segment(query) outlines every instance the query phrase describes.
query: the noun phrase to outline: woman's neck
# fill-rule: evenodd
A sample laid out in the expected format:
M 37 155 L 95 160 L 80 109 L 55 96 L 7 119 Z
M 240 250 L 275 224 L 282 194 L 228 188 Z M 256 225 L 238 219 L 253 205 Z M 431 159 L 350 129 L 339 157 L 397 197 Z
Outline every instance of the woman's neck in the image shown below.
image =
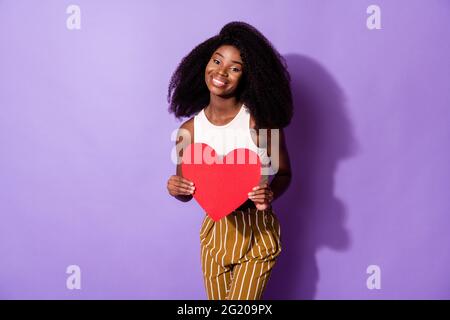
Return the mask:
M 220 120 L 235 116 L 240 109 L 242 105 L 242 103 L 238 101 L 235 97 L 225 99 L 220 97 L 215 96 L 211 96 L 209 105 L 205 109 L 211 117 L 215 120 Z

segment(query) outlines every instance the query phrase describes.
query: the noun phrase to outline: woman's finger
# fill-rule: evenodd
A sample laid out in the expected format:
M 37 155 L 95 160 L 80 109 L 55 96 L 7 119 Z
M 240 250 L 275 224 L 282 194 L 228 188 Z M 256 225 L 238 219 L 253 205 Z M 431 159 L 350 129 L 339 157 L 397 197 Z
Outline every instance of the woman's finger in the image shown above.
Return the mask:
M 177 187 L 176 190 L 178 194 L 189 195 L 190 195 L 194 192 L 185 188 L 179 187 Z
M 271 191 L 272 190 L 270 190 L 266 188 L 264 189 L 262 189 L 255 191 L 250 192 L 248 195 L 251 196 L 263 194 L 265 194 L 269 195 Z
M 250 199 L 255 203 L 262 203 L 260 204 L 264 203 L 268 203 L 268 201 L 264 199 Z
M 186 187 L 185 184 L 179 183 L 173 183 L 173 186 L 176 188 L 177 192 L 182 192 L 188 194 L 190 194 L 194 192 L 195 191 L 195 187 Z
M 273 196 L 273 194 L 271 193 L 261 193 L 263 194 L 250 195 L 248 196 L 250 199 L 257 198 L 272 198 Z
M 193 182 L 183 177 L 179 176 L 175 176 L 176 181 L 182 183 L 187 185 L 185 186 L 193 186 L 194 184 Z
M 252 192 L 253 191 L 261 189 L 267 188 L 269 187 L 268 183 L 264 183 L 261 185 L 259 185 L 252 188 Z
M 183 178 L 181 178 L 183 183 L 188 184 L 186 185 L 194 186 L 194 182 L 191 181 L 187 179 Z
M 191 194 L 190 190 L 178 187 L 174 185 L 171 185 L 169 188 L 169 193 L 174 196 L 181 195 L 191 195 Z
M 259 196 L 256 196 L 248 197 L 252 200 L 269 200 L 269 197 L 265 195 L 257 195 Z
M 187 189 L 193 189 L 194 191 L 195 187 L 195 186 L 184 184 L 186 183 L 178 182 L 174 182 L 174 185 L 178 187 L 181 187 Z
M 184 183 L 180 180 L 174 180 L 171 182 L 174 186 L 178 186 L 186 188 L 191 188 L 191 186 L 185 183 Z
M 268 193 L 254 195 L 252 196 L 249 195 L 249 199 L 253 200 L 258 199 L 264 199 L 270 202 L 273 200 L 273 193 L 271 192 L 266 192 Z

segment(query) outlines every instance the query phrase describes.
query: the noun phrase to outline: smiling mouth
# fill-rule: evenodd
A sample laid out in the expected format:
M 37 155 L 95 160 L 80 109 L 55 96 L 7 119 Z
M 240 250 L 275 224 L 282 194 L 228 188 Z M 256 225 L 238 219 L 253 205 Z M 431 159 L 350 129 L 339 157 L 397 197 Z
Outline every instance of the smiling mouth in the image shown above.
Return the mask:
M 219 80 L 213 77 L 212 78 L 212 83 L 217 87 L 223 87 L 228 83 Z

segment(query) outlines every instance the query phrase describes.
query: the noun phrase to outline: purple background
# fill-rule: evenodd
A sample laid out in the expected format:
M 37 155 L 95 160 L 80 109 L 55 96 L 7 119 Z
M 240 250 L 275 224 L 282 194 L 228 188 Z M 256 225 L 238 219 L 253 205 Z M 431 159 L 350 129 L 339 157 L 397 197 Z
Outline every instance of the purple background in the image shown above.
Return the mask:
M 166 94 L 169 78 L 182 57 L 203 40 L 217 33 L 224 24 L 233 20 L 246 20 L 265 34 L 287 60 L 292 79 L 296 115 L 287 131 L 294 178 L 289 191 L 273 204 L 282 226 L 283 252 L 273 272 L 265 299 L 345 299 L 450 298 L 450 202 L 449 198 L 450 164 L 450 2 L 445 0 L 371 1 L 359 0 L 337 1 L 166 1 L 0 1 L 0 298 L 113 299 L 206 299 L 200 264 L 199 228 L 204 214 L 196 202 L 182 203 L 167 195 L 166 180 L 176 171 L 169 155 L 173 146 L 170 135 L 181 123 L 167 112 Z M 65 268 L 72 264 L 81 266 L 82 290 L 67 290 Z M 81 6 L 81 30 L 66 29 L 66 7 L 72 3 Z M 366 8 L 373 3 L 381 7 L 382 30 L 368 30 Z M 367 266 L 374 264 L 381 267 L 381 290 L 366 288 Z

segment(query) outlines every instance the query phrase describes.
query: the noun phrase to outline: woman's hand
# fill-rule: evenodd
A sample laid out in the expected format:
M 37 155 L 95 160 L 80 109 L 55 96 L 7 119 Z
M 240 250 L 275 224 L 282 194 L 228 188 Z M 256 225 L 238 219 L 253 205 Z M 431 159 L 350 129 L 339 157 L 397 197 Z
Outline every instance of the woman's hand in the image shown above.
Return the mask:
M 194 183 L 180 176 L 176 175 L 172 175 L 169 179 L 167 183 L 167 188 L 170 195 L 174 196 L 178 196 L 183 195 L 181 196 L 191 195 L 194 193 L 195 189 Z
M 271 207 L 271 203 L 273 199 L 273 193 L 268 183 L 267 183 L 262 184 L 262 185 L 254 187 L 251 192 L 248 193 L 249 199 L 250 199 L 254 202 L 257 209 L 259 210 L 263 210 L 270 209 Z

